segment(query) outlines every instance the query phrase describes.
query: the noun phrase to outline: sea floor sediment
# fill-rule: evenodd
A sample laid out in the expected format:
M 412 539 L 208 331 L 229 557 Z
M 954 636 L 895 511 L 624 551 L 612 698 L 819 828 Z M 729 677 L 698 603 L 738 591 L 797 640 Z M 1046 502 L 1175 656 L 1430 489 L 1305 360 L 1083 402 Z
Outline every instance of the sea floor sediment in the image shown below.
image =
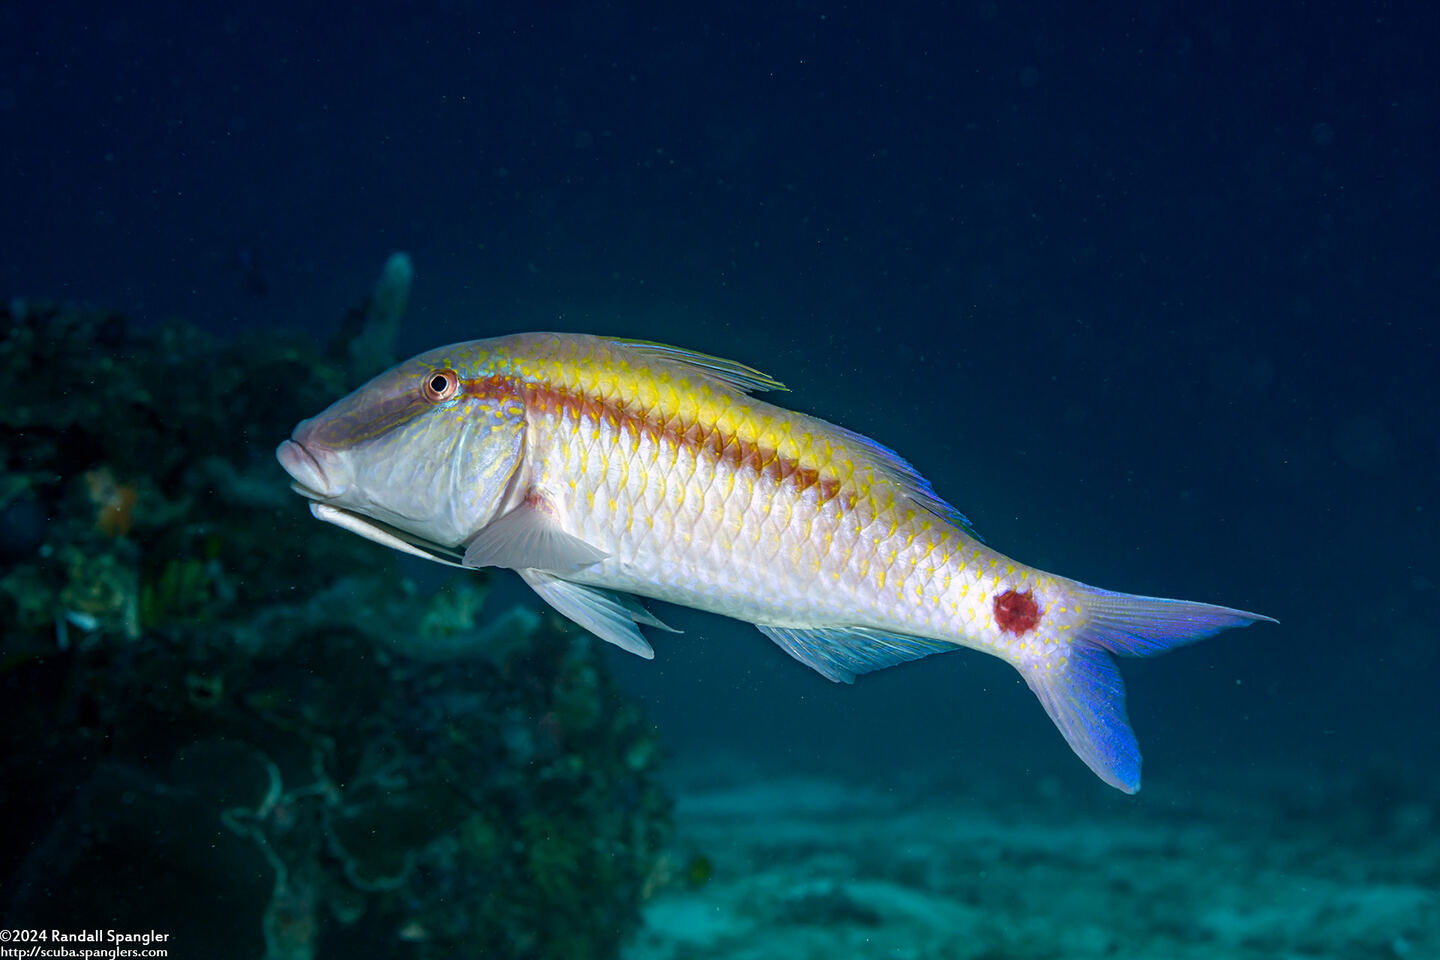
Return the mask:
M 1436 835 L 1437 806 L 1422 793 L 1380 801 L 1371 782 L 1339 794 L 1302 775 L 1203 776 L 1181 788 L 1160 784 L 1131 799 L 1096 795 L 1075 803 L 1056 782 L 1042 781 L 1022 795 L 916 778 L 900 784 L 775 774 L 735 763 L 683 769 L 676 778 L 678 843 L 705 859 L 706 871 L 671 883 L 647 904 L 644 930 L 626 951 L 627 960 L 906 958 L 1151 958 L 1159 960 L 1234 958 L 1415 958 L 1440 956 L 1440 843 Z

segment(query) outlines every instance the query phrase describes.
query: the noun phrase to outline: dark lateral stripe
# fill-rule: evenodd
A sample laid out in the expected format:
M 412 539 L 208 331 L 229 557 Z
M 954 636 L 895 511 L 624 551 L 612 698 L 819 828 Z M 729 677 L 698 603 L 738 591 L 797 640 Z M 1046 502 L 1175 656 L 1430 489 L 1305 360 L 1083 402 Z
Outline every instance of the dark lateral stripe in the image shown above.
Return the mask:
M 642 434 L 659 445 L 669 442 L 698 456 L 707 455 L 716 463 L 750 471 L 779 485 L 789 484 L 800 494 L 817 487 L 819 503 L 824 504 L 839 496 L 844 488 L 841 480 L 780 454 L 771 448 L 724 433 L 715 426 L 694 420 L 684 421 L 676 414 L 668 417 L 659 411 L 635 411 L 621 404 L 586 394 L 535 383 L 518 382 L 513 378 L 492 376 L 465 381 L 466 396 L 495 398 L 521 396 L 531 411 L 561 415 L 566 414 L 598 423 L 607 423 L 637 442 Z M 846 509 L 854 509 L 858 495 L 852 490 L 845 493 Z

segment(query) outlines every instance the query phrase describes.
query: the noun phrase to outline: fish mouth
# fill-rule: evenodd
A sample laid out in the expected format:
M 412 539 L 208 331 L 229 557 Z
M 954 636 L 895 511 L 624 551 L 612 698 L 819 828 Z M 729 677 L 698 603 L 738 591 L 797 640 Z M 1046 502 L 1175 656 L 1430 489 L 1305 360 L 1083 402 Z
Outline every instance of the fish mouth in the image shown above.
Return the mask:
M 327 474 L 319 459 L 305 446 L 290 438 L 281 442 L 276 451 L 276 458 L 293 480 L 292 489 L 311 500 L 328 500 L 339 496 L 345 492 L 345 486 L 335 484 Z

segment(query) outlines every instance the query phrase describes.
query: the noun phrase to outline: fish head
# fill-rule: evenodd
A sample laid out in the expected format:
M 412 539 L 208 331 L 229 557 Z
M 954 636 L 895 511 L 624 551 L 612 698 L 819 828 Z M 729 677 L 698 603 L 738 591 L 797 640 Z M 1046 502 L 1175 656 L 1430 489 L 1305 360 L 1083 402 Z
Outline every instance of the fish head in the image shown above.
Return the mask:
M 362 533 L 354 516 L 383 523 L 428 544 L 453 547 L 465 541 L 497 515 L 506 501 L 523 455 L 526 407 L 505 381 L 489 375 L 471 345 L 461 344 L 430 351 L 380 374 L 315 417 L 302 421 L 277 449 L 276 457 L 294 481 L 292 488 L 312 501 L 312 513 L 335 522 L 336 510 L 351 521 L 343 524 Z

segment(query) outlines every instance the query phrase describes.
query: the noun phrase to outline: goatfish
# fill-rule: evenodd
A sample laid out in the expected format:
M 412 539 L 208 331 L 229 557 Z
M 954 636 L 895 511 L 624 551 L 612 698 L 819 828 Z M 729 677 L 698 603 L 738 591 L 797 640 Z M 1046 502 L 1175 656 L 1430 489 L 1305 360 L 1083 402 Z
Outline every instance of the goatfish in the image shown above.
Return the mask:
M 559 613 L 602 639 L 648 659 L 655 654 L 638 626 L 670 630 L 634 598 L 646 597 L 748 621 L 793 657 L 834 682 L 962 646 L 1000 657 L 1017 669 L 1075 753 L 1105 782 L 1129 794 L 1139 789 L 1141 756 L 1126 713 L 1124 685 L 1112 655 L 1147 656 L 1269 617 L 1223 606 L 1110 592 L 1025 565 L 989 547 L 900 454 L 856 432 L 758 399 L 753 394 L 785 389 L 776 379 L 740 363 L 653 342 L 573 334 L 527 333 L 442 346 L 399 364 L 300 424 L 275 452 L 315 517 L 405 553 L 456 566 L 509 568 Z

